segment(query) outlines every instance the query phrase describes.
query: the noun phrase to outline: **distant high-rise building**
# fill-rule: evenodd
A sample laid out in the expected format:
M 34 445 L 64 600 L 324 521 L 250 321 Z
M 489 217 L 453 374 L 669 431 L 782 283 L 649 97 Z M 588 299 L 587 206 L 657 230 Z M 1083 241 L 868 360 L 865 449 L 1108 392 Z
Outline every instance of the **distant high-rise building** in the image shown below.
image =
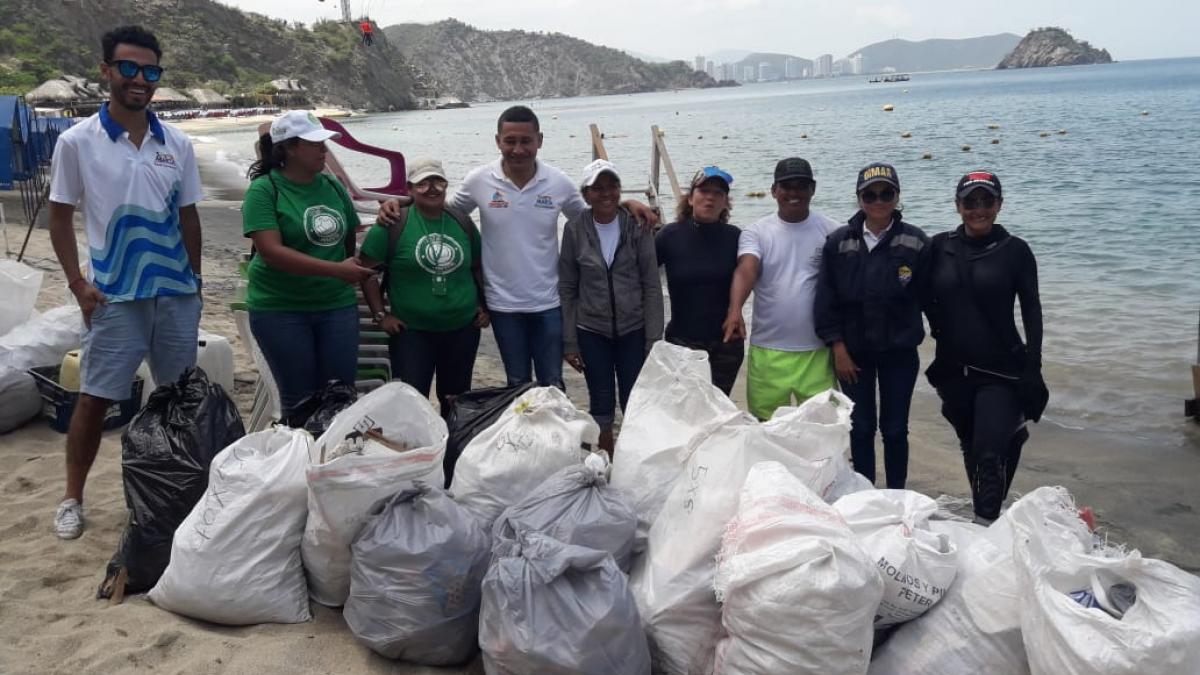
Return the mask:
M 756 77 L 756 71 L 755 67 L 750 65 L 743 66 L 743 75 L 742 82 L 751 82 L 755 81 Z
M 848 75 L 851 73 L 851 65 L 849 59 L 839 59 L 833 63 L 833 75 L 837 76 Z
M 707 60 L 705 64 L 705 71 L 710 77 L 714 76 L 714 64 L 712 60 Z
M 862 75 L 865 71 L 865 59 L 861 53 L 855 53 L 850 59 L 851 73 L 855 75 Z
M 801 78 L 807 79 L 813 77 L 812 69 L 806 67 L 801 69 Z
M 788 79 L 795 79 L 800 77 L 800 63 L 799 59 L 792 57 L 788 57 L 785 61 L 784 77 Z
M 814 77 L 829 77 L 833 75 L 833 56 L 830 54 L 823 54 L 816 59 L 814 66 Z
M 730 64 L 722 63 L 717 66 L 715 78 L 720 81 L 736 79 L 733 72 L 733 68 Z
M 705 65 L 706 61 L 705 57 L 701 55 L 694 56 L 694 67 L 696 71 L 705 72 Z
M 758 66 L 758 80 L 761 82 L 765 82 L 774 79 L 770 62 L 760 62 Z

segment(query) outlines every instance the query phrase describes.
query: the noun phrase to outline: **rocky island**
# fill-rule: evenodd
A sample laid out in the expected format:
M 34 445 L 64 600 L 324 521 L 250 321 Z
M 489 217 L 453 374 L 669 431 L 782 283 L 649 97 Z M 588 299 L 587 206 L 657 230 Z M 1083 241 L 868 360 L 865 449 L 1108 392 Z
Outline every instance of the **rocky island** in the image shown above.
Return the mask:
M 1052 27 L 1034 29 L 997 65 L 997 69 L 1024 68 L 1111 63 L 1113 59 L 1105 49 L 1098 49 L 1092 46 L 1086 41 L 1078 41 L 1062 28 Z

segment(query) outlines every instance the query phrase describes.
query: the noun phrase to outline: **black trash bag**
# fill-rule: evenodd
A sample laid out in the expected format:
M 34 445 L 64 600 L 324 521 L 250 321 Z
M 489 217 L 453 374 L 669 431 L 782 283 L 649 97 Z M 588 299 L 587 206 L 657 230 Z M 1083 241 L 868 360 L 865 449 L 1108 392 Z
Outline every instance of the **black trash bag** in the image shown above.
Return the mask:
M 352 405 L 358 399 L 358 392 L 354 385 L 337 380 L 330 380 L 318 391 L 300 401 L 281 422 L 286 426 L 293 428 L 302 428 L 307 431 L 315 438 L 320 437 L 338 413 Z
M 129 513 L 128 522 L 116 552 L 108 564 L 106 576 L 97 593 L 98 598 L 121 598 L 124 594 L 146 592 L 155 585 L 167 566 L 175 530 L 203 495 L 207 487 L 209 464 L 220 451 L 245 435 L 243 423 L 234 403 L 221 386 L 210 382 L 202 369 L 193 367 L 185 370 L 177 382 L 160 386 L 151 393 L 147 403 L 133 418 L 122 436 L 122 470 L 125 496 Z
M 454 469 L 458 459 L 464 449 L 474 437 L 494 423 L 515 399 L 533 387 L 533 382 L 509 387 L 499 387 L 479 389 L 466 392 L 454 397 L 449 409 L 442 415 L 446 421 L 449 433 L 446 452 L 444 458 L 445 488 L 449 489 L 452 481 Z

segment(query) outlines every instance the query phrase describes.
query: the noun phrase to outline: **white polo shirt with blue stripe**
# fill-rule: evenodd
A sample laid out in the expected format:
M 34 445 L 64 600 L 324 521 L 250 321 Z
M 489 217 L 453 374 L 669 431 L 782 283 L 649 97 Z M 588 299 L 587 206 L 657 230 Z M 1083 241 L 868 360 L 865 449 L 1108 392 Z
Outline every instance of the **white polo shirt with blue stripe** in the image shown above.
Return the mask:
M 197 293 L 198 287 L 182 238 L 178 211 L 204 198 L 194 151 L 187 135 L 160 120 L 148 109 L 149 131 L 139 149 L 133 144 L 127 131 L 108 114 L 106 102 L 100 111 L 63 133 L 58 139 L 52 159 L 50 201 L 81 207 L 90 251 L 93 284 L 112 302 Z

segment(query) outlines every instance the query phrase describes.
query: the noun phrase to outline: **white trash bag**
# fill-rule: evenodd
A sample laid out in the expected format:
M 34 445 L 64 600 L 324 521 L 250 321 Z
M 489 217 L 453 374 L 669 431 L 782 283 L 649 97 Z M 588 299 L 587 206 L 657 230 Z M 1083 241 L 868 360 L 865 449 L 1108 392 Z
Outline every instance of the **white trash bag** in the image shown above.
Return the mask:
M 1023 516 L 1014 520 L 1017 569 L 1022 591 L 1020 623 L 1032 675 L 1139 675 L 1153 673 L 1200 673 L 1200 579 L 1161 560 L 1143 558 L 1139 552 L 1105 547 L 1083 552 L 1074 547 L 1058 545 L 1061 538 L 1046 535 L 1046 530 L 1062 527 L 1057 521 Z
M 720 610 L 713 589 L 716 557 L 726 523 L 736 514 L 741 488 L 752 466 L 761 461 L 778 461 L 811 490 L 821 495 L 833 482 L 836 471 L 834 460 L 824 449 L 812 445 L 823 441 L 798 433 L 803 427 L 802 412 L 792 408 L 790 413 L 761 424 L 747 413 L 739 412 L 711 426 L 708 434 L 692 442 L 681 477 L 676 481 L 650 531 L 645 555 L 636 561 L 630 578 L 650 641 L 657 670 L 667 673 L 690 673 L 705 668 L 705 661 L 710 662 L 720 630 Z M 814 461 L 806 457 L 821 457 Z
M 1014 558 L 1014 518 L 1026 511 L 1031 518 L 1053 519 L 1064 525 L 1056 533 L 1055 545 L 1085 551 L 1091 548 L 1091 533 L 1078 515 L 1067 491 L 1060 487 L 1041 487 L 1022 497 L 976 538 L 968 548 L 959 551 L 957 578 L 944 598 L 922 616 L 899 626 L 893 635 L 877 649 L 869 671 L 870 675 L 980 675 L 1030 675 L 1029 665 L 1021 635 L 1020 616 L 1021 591 Z
M 518 541 L 499 542 L 494 549 L 494 559 L 483 581 L 479 639 L 485 672 L 489 675 L 650 675 L 650 657 L 635 602 L 627 586 L 627 579 L 607 552 L 566 544 L 536 532 L 523 532 Z
M 368 519 L 370 510 L 376 503 L 403 490 L 420 486 L 440 486 L 444 484 L 443 462 L 448 434 L 445 423 L 426 398 L 406 383 L 392 382 L 371 392 L 337 415 L 312 448 L 307 476 L 309 489 L 308 508 L 309 513 L 302 546 L 303 559 L 312 598 L 323 605 L 337 607 L 345 603 L 350 587 L 351 545 Z
M 885 588 L 872 560 L 859 544 L 839 514 L 777 461 L 754 464 L 742 488 L 737 514 L 727 525 L 718 558 L 714 591 L 722 602 L 721 617 L 726 636 L 716 645 L 714 675 L 776 675 L 786 673 L 809 673 L 825 675 L 865 675 L 872 651 L 874 610 Z
M 860 492 L 842 497 L 832 505 L 843 517 L 864 550 L 868 552 L 884 582 L 885 592 L 876 612 L 875 627 L 881 629 L 916 618 L 943 598 L 957 575 L 957 549 L 949 536 L 936 534 L 928 528 L 929 519 L 937 510 L 937 503 L 932 499 L 915 491 L 886 489 Z
M 43 279 L 43 272 L 13 260 L 0 259 L 0 337 L 31 319 Z
M 36 316 L 0 337 L 0 367 L 9 367 L 22 370 L 43 366 L 59 366 L 67 352 L 80 348 L 85 330 L 79 306 L 71 304 L 58 307 Z
M 494 424 L 481 432 L 466 446 L 456 464 L 450 490 L 456 501 L 474 513 L 486 531 L 506 508 L 526 497 L 545 480 L 564 467 L 580 464 L 598 442 L 599 428 L 591 416 L 577 409 L 560 389 L 552 387 L 530 389 L 515 400 Z
M 311 618 L 299 547 L 307 515 L 307 489 L 305 474 L 312 437 L 304 431 L 278 427 L 246 435 L 219 453 L 211 462 L 207 492 L 176 530 L 167 568 L 148 596 L 156 606 L 186 616 L 225 625 L 305 622 Z
M 610 484 L 628 494 L 638 517 L 638 550 L 644 548 L 644 541 L 675 481 L 682 472 L 686 449 L 690 441 L 702 434 L 713 421 L 736 413 L 737 407 L 723 392 L 712 384 L 708 353 L 658 340 L 648 355 L 631 393 L 615 448 Z
M 480 528 L 475 518 L 451 499 L 439 485 L 403 491 L 372 509 L 374 514 L 352 546 L 351 584 L 343 615 L 353 634 L 371 649 L 386 657 L 424 665 L 445 666 L 464 663 L 477 653 L 481 583 L 491 558 L 490 536 Z

